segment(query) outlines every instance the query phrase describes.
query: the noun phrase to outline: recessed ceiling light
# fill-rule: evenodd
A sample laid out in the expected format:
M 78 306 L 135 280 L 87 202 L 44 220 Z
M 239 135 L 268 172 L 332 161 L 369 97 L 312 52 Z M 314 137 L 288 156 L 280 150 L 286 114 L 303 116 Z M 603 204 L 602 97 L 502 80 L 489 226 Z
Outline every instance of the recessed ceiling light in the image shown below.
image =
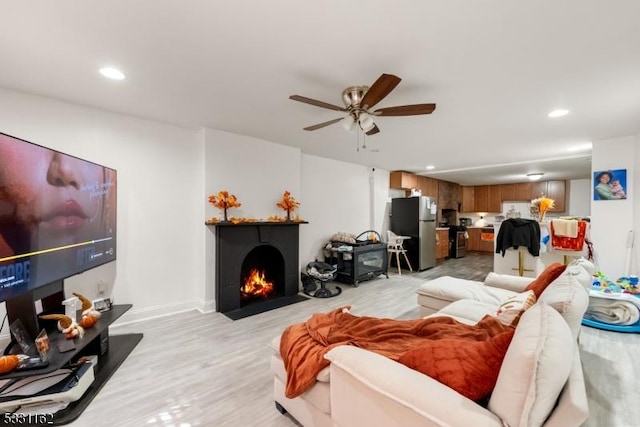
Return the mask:
M 115 68 L 109 67 L 104 67 L 99 70 L 100 73 L 104 76 L 111 79 L 117 80 L 121 80 L 125 79 L 125 74 L 121 71 Z
M 542 173 L 528 173 L 527 176 L 529 180 L 534 181 L 541 179 L 544 174 Z
M 435 166 L 431 165 L 427 165 L 426 168 L 426 170 L 431 170 L 435 168 Z
M 569 110 L 563 109 L 558 109 L 551 111 L 548 115 L 548 117 L 553 118 L 561 117 L 567 115 L 569 112 Z
M 583 151 L 591 150 L 592 148 L 592 143 L 590 142 L 587 143 L 579 144 L 568 148 L 568 151 L 572 152 Z

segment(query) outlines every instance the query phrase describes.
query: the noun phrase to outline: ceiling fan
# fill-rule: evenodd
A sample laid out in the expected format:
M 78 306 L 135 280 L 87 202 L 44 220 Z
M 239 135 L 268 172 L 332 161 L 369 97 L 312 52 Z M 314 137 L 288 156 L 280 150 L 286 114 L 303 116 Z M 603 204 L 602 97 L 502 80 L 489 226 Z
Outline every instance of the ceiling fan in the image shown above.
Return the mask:
M 336 111 L 346 112 L 347 116 L 303 128 L 304 130 L 312 131 L 340 122 L 346 130 L 352 129 L 356 124 L 368 135 L 373 135 L 380 131 L 373 118 L 375 116 L 405 116 L 429 114 L 435 110 L 436 104 L 416 104 L 382 108 L 373 111 L 369 110 L 388 95 L 401 81 L 399 77 L 389 74 L 383 74 L 370 86 L 352 86 L 345 89 L 342 94 L 342 99 L 346 107 L 335 105 L 298 95 L 291 95 L 289 99 Z

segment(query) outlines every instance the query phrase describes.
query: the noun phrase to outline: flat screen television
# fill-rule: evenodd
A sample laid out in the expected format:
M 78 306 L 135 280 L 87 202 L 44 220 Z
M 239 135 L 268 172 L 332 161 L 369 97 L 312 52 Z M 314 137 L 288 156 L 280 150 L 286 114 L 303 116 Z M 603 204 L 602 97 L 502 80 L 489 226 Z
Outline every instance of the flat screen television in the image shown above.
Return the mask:
M 0 301 L 6 301 L 10 317 L 21 317 L 16 308 L 11 309 L 11 302 L 21 299 L 41 299 L 61 290 L 62 280 L 116 259 L 116 214 L 117 172 L 113 169 L 41 146 L 0 132 Z

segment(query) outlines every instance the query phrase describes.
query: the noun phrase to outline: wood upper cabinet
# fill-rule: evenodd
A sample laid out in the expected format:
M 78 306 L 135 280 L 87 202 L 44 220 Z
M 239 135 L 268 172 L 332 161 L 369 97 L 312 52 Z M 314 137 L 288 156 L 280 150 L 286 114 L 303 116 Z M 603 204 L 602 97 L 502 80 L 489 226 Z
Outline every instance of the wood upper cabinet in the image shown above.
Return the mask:
M 554 208 L 549 211 L 553 212 L 566 212 L 566 181 L 562 180 L 556 180 L 554 181 L 547 181 L 546 196 L 554 200 Z
M 394 171 L 390 173 L 390 188 L 397 189 L 407 189 L 418 188 L 417 181 L 417 175 L 408 172 L 398 171 Z
M 489 185 L 488 188 L 488 207 L 487 212 L 502 212 L 502 202 L 503 198 L 502 193 L 502 185 Z
M 439 194 L 439 180 L 423 176 L 417 176 L 417 188 L 420 189 L 423 196 L 428 196 L 432 198 L 437 201 Z
M 501 184 L 500 187 L 501 196 L 501 200 L 502 202 L 507 201 L 515 201 L 517 200 L 515 195 L 516 191 L 516 184 Z
M 529 201 L 530 203 L 532 191 L 532 182 L 526 182 L 524 183 L 515 183 L 515 196 L 514 201 Z
M 539 197 L 543 195 L 548 196 L 547 183 L 547 181 L 537 181 L 531 183 L 531 194 L 530 199 L 532 200 Z
M 475 186 L 475 198 L 474 205 L 475 207 L 474 212 L 488 212 L 489 202 L 489 185 L 484 185 L 482 186 Z
M 461 193 L 461 197 L 462 203 L 460 211 L 463 212 L 475 212 L 475 186 L 461 186 L 459 193 Z

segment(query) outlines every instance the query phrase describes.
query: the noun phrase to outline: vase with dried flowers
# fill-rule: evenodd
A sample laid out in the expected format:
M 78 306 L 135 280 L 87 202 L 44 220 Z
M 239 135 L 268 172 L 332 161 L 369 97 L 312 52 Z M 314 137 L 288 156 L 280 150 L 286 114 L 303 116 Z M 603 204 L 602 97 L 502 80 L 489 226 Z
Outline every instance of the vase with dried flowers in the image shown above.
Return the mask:
M 235 195 L 231 194 L 227 191 L 221 191 L 216 195 L 210 195 L 208 201 L 215 207 L 222 210 L 224 217 L 224 221 L 228 221 L 227 213 L 227 209 L 240 207 L 241 203 L 237 199 Z
M 291 212 L 293 212 L 299 207 L 300 203 L 296 201 L 289 191 L 285 191 L 282 198 L 276 205 L 280 208 L 286 211 L 287 215 L 286 220 L 291 222 Z
M 548 210 L 553 208 L 555 202 L 553 199 L 546 197 L 544 194 L 539 197 L 531 201 L 530 211 L 533 217 L 539 222 L 544 222 L 546 213 Z

